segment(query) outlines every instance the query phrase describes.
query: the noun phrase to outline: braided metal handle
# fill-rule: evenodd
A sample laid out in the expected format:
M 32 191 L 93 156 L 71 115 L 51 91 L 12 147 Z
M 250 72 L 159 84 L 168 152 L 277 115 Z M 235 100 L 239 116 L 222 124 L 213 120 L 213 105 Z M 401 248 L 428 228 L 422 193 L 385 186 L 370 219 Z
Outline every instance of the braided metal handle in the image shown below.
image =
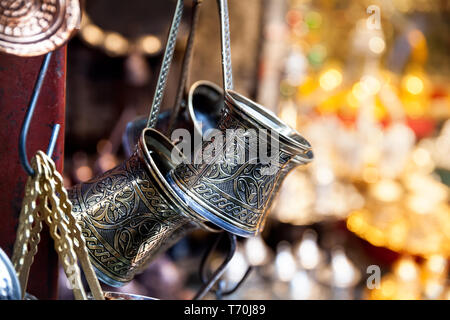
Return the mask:
M 233 85 L 231 55 L 230 32 L 229 16 L 228 9 L 227 0 L 217 0 L 220 22 L 221 44 L 222 67 L 223 83 L 224 90 L 233 90 Z M 177 98 L 175 106 L 177 107 L 181 100 L 182 95 L 186 87 L 189 74 L 196 29 L 198 24 L 198 10 L 203 0 L 194 0 L 192 16 L 191 28 L 183 60 L 183 64 L 181 76 L 178 89 Z
M 199 8 L 203 0 L 193 0 L 193 4 L 191 22 L 190 30 L 184 54 L 183 58 L 181 74 L 179 80 L 176 98 L 175 101 L 174 108 L 171 114 L 167 131 L 168 137 L 172 131 L 173 127 L 180 112 L 182 103 L 183 96 L 188 93 L 188 80 L 190 73 L 191 66 L 192 54 L 194 44 L 196 29 L 197 31 L 199 12 Z
M 224 91 L 233 90 L 233 82 L 232 71 L 231 56 L 230 33 L 229 15 L 228 8 L 227 0 L 217 0 L 218 7 L 220 18 L 221 44 L 222 66 L 223 80 Z
M 176 42 L 178 32 L 183 10 L 184 5 L 183 0 L 177 0 L 176 8 L 170 29 L 168 38 L 159 75 L 155 92 L 149 114 L 147 124 L 147 128 L 153 128 L 156 124 L 158 117 L 163 96 L 164 91 L 166 84 L 169 71 L 172 60 Z
M 158 117 L 165 87 L 174 51 L 177 36 L 183 10 L 183 0 L 178 0 L 173 20 L 171 26 L 161 68 L 148 118 L 147 127 L 151 128 L 155 127 Z M 218 9 L 220 18 L 221 48 L 222 64 L 223 86 L 225 91 L 233 90 L 233 84 L 231 58 L 230 31 L 228 7 L 227 0 L 217 0 Z M 182 81 L 185 85 L 189 67 L 189 61 L 191 58 L 191 53 L 196 25 L 196 21 L 194 19 L 188 45 L 185 59 L 186 64 L 183 62 Z M 195 5 L 202 3 L 199 0 Z M 175 106 L 177 109 L 177 102 Z

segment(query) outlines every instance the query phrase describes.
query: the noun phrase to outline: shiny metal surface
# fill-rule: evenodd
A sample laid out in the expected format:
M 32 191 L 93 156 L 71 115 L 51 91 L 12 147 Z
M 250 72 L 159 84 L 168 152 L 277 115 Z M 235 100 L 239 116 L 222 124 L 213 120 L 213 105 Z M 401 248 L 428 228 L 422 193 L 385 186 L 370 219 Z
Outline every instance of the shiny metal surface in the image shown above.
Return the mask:
M 35 175 L 28 177 L 25 188 L 25 195 L 20 213 L 16 239 L 11 260 L 16 271 L 21 288 L 21 292 L 25 293 L 27 286 L 30 268 L 38 251 L 38 246 L 44 222 L 47 225 L 60 261 L 74 294 L 76 300 L 86 300 L 86 293 L 81 278 L 81 273 L 78 263 L 80 264 L 93 296 L 97 299 L 103 299 L 102 291 L 90 262 L 86 248 L 86 243 L 77 220 L 72 213 L 72 207 L 63 184 L 63 178 L 58 172 L 52 159 L 42 151 L 38 151 L 32 160 L 32 165 Z
M 264 107 L 234 91 L 231 90 L 226 92 L 225 101 L 229 102 L 227 105 L 231 112 L 235 113 L 237 117 L 239 117 L 257 127 L 262 129 L 273 130 L 279 133 L 280 142 L 283 142 L 283 147 L 289 148 L 293 152 L 298 153 L 298 156 L 303 156 L 306 162 L 312 161 L 313 157 L 311 146 L 300 134 L 290 127 L 280 119 L 272 112 Z M 296 136 L 296 140 L 292 138 Z
M 211 165 L 199 165 L 181 164 L 167 178 L 179 197 L 201 216 L 227 231 L 243 236 L 253 236 L 262 230 L 267 213 L 280 186 L 286 175 L 296 166 L 310 162 L 313 158 L 311 146 L 298 132 L 288 126 L 270 111 L 247 98 L 232 90 L 231 59 L 229 44 L 229 28 L 226 1 L 218 0 L 221 25 L 223 84 L 226 92 L 224 105 L 223 89 L 210 82 L 201 81 L 194 84 L 189 91 L 187 99 L 187 111 L 180 114 L 180 123 L 186 123 L 186 116 L 193 127 L 188 131 L 192 133 L 204 133 L 207 129 L 220 128 L 225 136 L 226 129 L 238 129 L 273 130 L 279 134 L 279 164 L 274 175 L 261 175 L 260 171 L 268 166 L 261 163 L 253 165 L 248 162 L 240 166 L 228 166 L 225 159 L 216 159 L 218 163 Z M 234 142 L 230 141 L 228 146 L 225 142 L 224 150 L 230 148 Z M 250 147 L 247 142 L 245 152 L 249 152 Z M 209 146 L 207 142 L 203 150 Z
M 227 95 L 222 117 L 218 126 L 221 132 L 224 143 L 221 150 L 210 163 L 196 159 L 207 153 L 207 149 L 214 145 L 213 141 L 204 142 L 202 148 L 198 149 L 194 157 L 193 163 L 184 163 L 177 166 L 170 174 L 169 180 L 177 193 L 201 215 L 220 227 L 230 232 L 245 237 L 254 236 L 260 232 L 267 214 L 268 208 L 282 180 L 291 169 L 301 163 L 295 162 L 288 166 L 292 159 L 301 157 L 308 160 L 312 159 L 312 153 L 308 145 L 297 142 L 283 133 L 288 131 L 288 127 L 272 114 L 268 113 L 258 113 L 257 117 L 253 117 L 254 112 L 249 112 L 250 106 L 245 107 L 236 99 L 236 95 Z M 267 140 L 268 154 L 277 153 L 277 164 L 264 163 L 258 154 L 256 159 L 248 157 L 253 147 L 245 134 L 230 137 L 226 134 L 228 129 L 241 130 L 246 133 L 251 129 L 257 132 L 261 130 L 275 130 L 279 135 L 279 151 L 272 150 L 271 142 Z M 229 150 L 234 150 L 232 164 L 227 156 Z M 270 174 L 263 174 L 263 170 L 275 170 Z M 257 105 L 252 105 L 253 110 L 258 110 Z M 234 160 L 245 159 L 242 163 Z M 260 144 L 262 138 L 258 137 Z
M 0 247 L 0 300 L 21 300 L 22 296 L 18 276 L 17 278 L 16 272 L 10 260 L 4 251 Z
M 176 40 L 181 19 L 184 5 L 183 0 L 177 0 L 176 8 L 170 29 L 168 38 L 159 75 L 155 92 L 149 114 L 147 123 L 147 127 L 151 128 L 155 126 L 157 122 L 164 91 L 171 64 L 176 43 Z
M 219 86 L 209 81 L 202 80 L 194 83 L 189 90 L 188 97 L 187 110 L 189 117 L 192 121 L 194 127 L 197 134 L 203 134 L 208 130 L 218 128 L 218 124 L 220 120 L 224 104 L 223 91 Z
M 159 115 L 159 111 L 172 58 L 183 8 L 183 0 L 178 0 L 166 47 L 154 97 L 147 122 L 138 121 L 138 126 L 128 125 L 124 139 L 127 151 L 134 153 L 125 162 L 100 176 L 74 187 L 69 193 L 73 204 L 73 211 L 81 217 L 83 232 L 86 238 L 90 256 L 99 277 L 103 282 L 113 286 L 120 286 L 129 281 L 160 253 L 193 229 L 200 228 L 215 232 L 219 230 L 189 207 L 172 189 L 166 180 L 167 173 L 175 167 L 170 153 L 177 148 L 159 132 L 149 128 L 142 130 L 141 123 L 148 127 L 167 128 L 170 118 L 168 113 Z M 142 131 L 141 135 L 136 147 L 133 147 L 135 136 Z
M 221 112 L 223 105 L 223 90 L 218 86 L 211 82 L 202 80 L 197 82 L 192 85 L 185 100 L 187 100 L 187 107 L 180 110 L 173 126 L 173 130 L 182 128 L 188 130 L 193 135 L 194 133 L 200 135 L 209 129 L 217 128 L 218 123 L 221 116 Z M 142 116 L 128 123 L 123 136 L 122 141 L 127 156 L 131 156 L 146 125 L 147 119 Z M 169 119 L 171 115 L 171 111 L 167 111 L 160 114 L 155 128 L 161 132 L 166 132 L 169 124 Z
M 72 36 L 79 26 L 81 14 L 80 9 L 80 4 L 78 0 L 32 0 L 26 1 L 8 0 L 4 0 L 0 2 L 0 51 L 10 54 L 21 56 L 33 56 L 42 55 L 54 50 L 63 45 Z
M 31 122 L 38 98 L 39 98 L 43 82 L 52 56 L 52 52 L 46 54 L 43 61 L 33 90 L 28 108 L 22 126 L 20 134 L 19 143 L 19 158 L 22 166 L 27 173 L 32 176 L 35 174 L 29 163 L 26 149 L 27 145 L 27 138 L 29 127 Z M 47 154 L 51 157 L 57 140 L 60 127 L 60 124 L 55 124 L 53 128 L 52 134 L 49 142 L 47 150 Z
M 167 130 L 163 132 L 169 135 L 173 130 L 176 122 L 179 122 L 180 111 L 184 109 L 185 105 L 183 101 L 188 90 L 188 87 L 192 56 L 193 47 L 199 18 L 199 9 L 201 5 L 203 0 L 193 0 L 193 4 L 191 16 L 191 22 L 188 39 L 186 45 L 184 53 L 181 71 L 179 79 L 178 88 L 176 97 L 174 105 L 170 118 Z
M 133 155 L 122 164 L 87 182 L 79 184 L 69 191 L 69 197 L 73 205 L 73 213 L 80 216 L 82 231 L 86 239 L 90 257 L 100 280 L 112 286 L 120 286 L 129 281 L 160 253 L 164 251 L 189 232 L 197 228 L 203 228 L 210 231 L 215 231 L 206 225 L 203 220 L 173 193 L 164 177 L 174 166 L 170 156 L 174 147 L 166 137 L 152 129 L 145 129 L 142 133 L 137 149 Z
M 228 10 L 226 0 L 218 0 L 221 30 L 222 65 L 224 93 L 224 104 L 217 128 L 222 132 L 208 141 L 204 141 L 201 147 L 194 151 L 193 161 L 180 164 L 170 172 L 169 182 L 178 195 L 203 217 L 229 232 L 245 237 L 255 236 L 262 230 L 271 202 L 286 174 L 296 166 L 311 161 L 313 156 L 310 144 L 299 134 L 268 110 L 233 90 Z M 267 145 L 266 154 L 276 158 L 276 161 L 265 162 L 260 153 L 256 153 L 250 137 L 251 132 L 257 135 L 257 145 Z M 204 161 L 204 154 L 212 154 L 212 159 Z M 271 138 L 260 135 L 261 131 L 269 133 Z M 231 128 L 235 133 L 228 136 Z M 211 152 L 217 148 L 219 152 Z M 293 160 L 292 164 L 288 165 Z

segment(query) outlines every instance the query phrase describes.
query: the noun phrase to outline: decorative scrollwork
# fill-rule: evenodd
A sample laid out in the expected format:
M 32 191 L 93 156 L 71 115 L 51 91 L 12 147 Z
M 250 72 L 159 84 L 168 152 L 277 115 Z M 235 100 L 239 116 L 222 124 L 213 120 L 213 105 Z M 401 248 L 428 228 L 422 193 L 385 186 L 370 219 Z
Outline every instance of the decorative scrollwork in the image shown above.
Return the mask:
M 227 129 L 244 132 L 249 127 L 246 122 L 240 120 L 225 107 L 219 125 L 222 132 L 224 143 L 221 150 L 217 150 L 214 140 L 205 141 L 201 149 L 216 148 L 215 156 L 210 163 L 192 164 L 180 164 L 174 171 L 173 177 L 179 187 L 189 196 L 209 210 L 213 210 L 221 219 L 226 219 L 239 228 L 256 232 L 264 221 L 267 207 L 275 192 L 275 186 L 279 185 L 280 178 L 284 178 L 286 172 L 282 170 L 294 155 L 280 150 L 275 155 L 279 163 L 264 163 L 257 155 L 251 156 L 254 147 L 247 138 L 245 134 L 232 136 L 227 134 Z M 270 144 L 268 144 L 268 151 L 272 152 Z M 200 155 L 196 152 L 194 159 Z M 272 174 L 266 174 L 271 170 Z
M 144 267 L 163 248 L 178 240 L 174 235 L 184 235 L 180 230 L 192 228 L 191 220 L 179 213 L 177 209 L 162 196 L 157 189 L 141 157 L 135 152 L 132 157 L 120 165 L 92 180 L 74 187 L 69 193 L 73 206 L 73 211 L 78 214 L 83 222 L 82 227 L 91 259 L 96 267 L 111 279 L 121 282 L 126 282 L 131 280 L 136 272 Z

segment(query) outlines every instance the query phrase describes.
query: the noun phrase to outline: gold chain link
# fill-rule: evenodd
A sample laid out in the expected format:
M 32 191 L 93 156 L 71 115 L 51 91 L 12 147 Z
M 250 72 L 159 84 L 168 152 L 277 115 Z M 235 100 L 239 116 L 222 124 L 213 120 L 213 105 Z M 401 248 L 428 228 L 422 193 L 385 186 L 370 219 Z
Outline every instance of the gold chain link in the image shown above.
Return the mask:
M 25 193 L 19 220 L 19 226 L 12 259 L 18 275 L 23 295 L 25 291 L 29 272 L 40 238 L 39 234 L 42 229 L 42 220 L 49 226 L 50 234 L 54 240 L 56 250 L 74 294 L 76 300 L 86 300 L 87 298 L 81 279 L 81 273 L 77 262 L 79 260 L 94 299 L 101 300 L 105 298 L 88 256 L 85 239 L 81 232 L 81 228 L 72 213 L 72 205 L 63 184 L 63 179 L 57 171 L 53 160 L 42 151 L 38 151 L 36 155 L 32 160 L 31 165 L 36 173 L 34 177 L 28 177 Z
M 26 183 L 25 193 L 19 218 L 19 225 L 13 251 L 12 261 L 17 273 L 22 291 L 22 297 L 24 296 L 30 268 L 33 261 L 34 257 L 37 252 L 37 247 L 40 240 L 40 233 L 42 229 L 42 224 L 40 211 L 40 207 L 38 203 L 38 197 L 41 191 L 38 179 L 29 177 Z M 35 161 L 32 161 L 32 165 L 36 168 Z M 40 176 L 40 173 L 36 173 L 36 177 Z

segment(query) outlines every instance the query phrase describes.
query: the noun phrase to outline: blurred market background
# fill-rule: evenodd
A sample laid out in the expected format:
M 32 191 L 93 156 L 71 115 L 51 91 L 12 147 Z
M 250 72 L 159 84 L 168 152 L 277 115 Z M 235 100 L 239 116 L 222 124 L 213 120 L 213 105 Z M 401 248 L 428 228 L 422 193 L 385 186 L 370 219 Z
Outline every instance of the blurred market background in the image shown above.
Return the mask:
M 315 162 L 293 172 L 286 178 L 262 235 L 253 239 L 239 239 L 238 251 L 220 283 L 223 288 L 230 288 L 240 280 L 250 265 L 255 267 L 238 290 L 223 299 L 450 299 L 449 263 L 450 247 L 450 1 L 404 0 L 353 1 L 347 0 L 229 0 L 233 67 L 237 90 L 273 110 L 311 142 L 315 153 Z M 175 1 L 115 0 L 87 0 L 80 33 L 68 45 L 67 113 L 65 183 L 69 186 L 88 179 L 115 166 L 125 158 L 121 137 L 128 121 L 147 114 Z M 201 284 L 198 272 L 201 259 L 214 237 L 204 232 L 197 232 L 179 242 L 128 285 L 116 290 L 164 299 L 191 299 Z M 215 0 L 204 0 L 201 10 L 190 83 L 203 78 L 221 84 L 218 21 Z M 174 101 L 181 61 L 189 26 L 190 1 L 185 1 L 186 7 L 163 108 L 170 108 Z M 218 247 L 210 264 L 213 269 L 223 260 L 226 247 L 224 243 Z M 61 276 L 60 297 L 70 299 L 71 294 Z

